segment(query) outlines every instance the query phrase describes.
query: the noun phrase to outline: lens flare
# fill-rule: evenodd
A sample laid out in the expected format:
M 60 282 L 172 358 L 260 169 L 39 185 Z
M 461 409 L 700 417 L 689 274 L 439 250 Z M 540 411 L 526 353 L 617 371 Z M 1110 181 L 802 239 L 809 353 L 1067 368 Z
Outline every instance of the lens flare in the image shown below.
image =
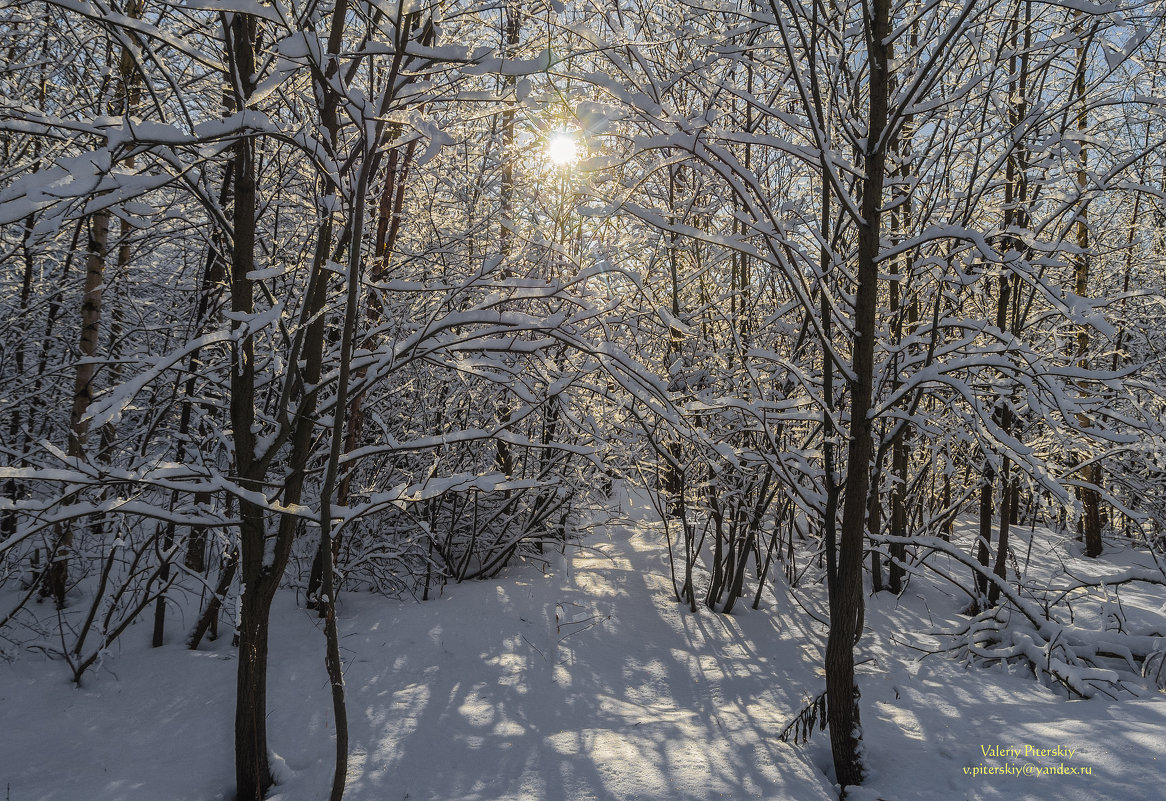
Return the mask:
M 555 166 L 568 166 L 579 159 L 579 146 L 574 136 L 564 130 L 551 135 L 547 143 L 546 156 Z

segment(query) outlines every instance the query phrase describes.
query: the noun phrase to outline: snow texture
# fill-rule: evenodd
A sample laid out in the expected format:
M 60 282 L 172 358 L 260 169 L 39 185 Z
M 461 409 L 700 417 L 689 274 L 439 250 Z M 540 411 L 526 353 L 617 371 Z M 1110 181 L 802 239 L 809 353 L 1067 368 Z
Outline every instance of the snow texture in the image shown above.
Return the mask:
M 813 801 L 836 798 L 825 732 L 799 748 L 779 741 L 777 734 L 821 687 L 821 632 L 802 628 L 806 616 L 781 589 L 754 612 L 690 614 L 671 597 L 663 539 L 643 500 L 624 500 L 625 520 L 601 529 L 548 567 L 523 564 L 498 581 L 452 584 L 435 600 L 418 604 L 353 593 L 342 596 L 339 621 L 348 695 L 352 750 L 346 797 L 352 801 L 581 801 L 585 799 Z M 899 600 L 885 594 L 870 598 L 859 666 L 866 754 L 872 773 L 848 798 L 912 801 L 1017 799 L 1147 801 L 1160 798 L 1166 712 L 1166 697 L 1069 702 L 1026 677 L 993 670 L 971 670 L 941 655 L 922 660 L 902 644 L 903 632 L 946 625 L 936 587 L 918 579 Z M 62 664 L 25 657 L 0 668 L 0 701 L 8 724 L 0 728 L 0 775 L 9 801 L 197 801 L 232 798 L 232 727 L 235 654 L 225 637 L 194 653 L 175 641 L 160 649 L 147 649 L 148 626 L 140 623 L 78 690 L 68 683 Z M 320 622 L 284 591 L 273 609 L 268 725 L 277 801 L 308 801 L 328 797 L 333 730 Z M 1008 763 L 1091 767 L 1091 775 L 972 776 L 969 769 Z M 984 747 L 1074 748 L 1073 758 L 1008 759 L 984 756 Z

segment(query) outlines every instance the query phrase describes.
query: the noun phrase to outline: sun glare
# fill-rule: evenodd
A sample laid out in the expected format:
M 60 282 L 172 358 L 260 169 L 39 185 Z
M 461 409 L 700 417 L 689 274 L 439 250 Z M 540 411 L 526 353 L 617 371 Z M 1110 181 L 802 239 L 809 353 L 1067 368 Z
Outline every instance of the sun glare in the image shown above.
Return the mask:
M 546 156 L 556 166 L 568 166 L 579 159 L 579 146 L 574 136 L 565 131 L 560 131 L 553 134 L 547 142 Z

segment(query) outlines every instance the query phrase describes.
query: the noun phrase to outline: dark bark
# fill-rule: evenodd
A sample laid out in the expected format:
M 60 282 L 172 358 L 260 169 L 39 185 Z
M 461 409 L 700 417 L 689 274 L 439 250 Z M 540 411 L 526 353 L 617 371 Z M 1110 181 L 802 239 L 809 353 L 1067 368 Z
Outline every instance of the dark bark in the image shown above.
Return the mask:
M 30 214 L 25 220 L 21 246 L 24 268 L 20 292 L 19 319 L 23 325 L 27 326 L 35 264 L 30 242 L 36 217 Z M 11 411 L 7 435 L 7 443 L 15 449 L 20 441 L 19 449 L 23 457 L 27 447 L 27 437 L 21 436 L 24 409 L 18 403 Z M 0 539 L 7 539 L 16 532 L 17 514 L 13 507 L 0 514 Z M 18 338 L 14 358 L 16 374 L 23 381 L 25 366 L 25 348 L 28 337 L 22 336 Z M 5 480 L 5 495 L 14 507 L 20 495 L 20 489 L 14 476 Z
M 241 620 L 239 630 L 239 664 L 237 678 L 235 728 L 237 801 L 261 801 L 272 782 L 266 738 L 266 697 L 269 621 L 269 604 L 264 604 L 257 587 L 245 587 L 242 601 Z
M 1012 511 L 1015 501 L 1015 494 L 1013 490 L 1014 481 L 1009 482 L 1009 460 L 1005 458 L 1002 472 L 1002 493 L 999 528 L 996 557 L 994 568 L 994 574 L 1002 579 L 1006 579 L 1006 571 L 1010 529 L 1009 528 L 1012 517 Z M 992 582 L 988 591 L 988 606 L 995 606 L 999 600 L 1000 589 L 998 584 Z
M 330 800 L 337 801 L 342 798 L 346 780 L 348 735 L 344 685 L 335 614 L 336 592 L 334 581 L 332 518 L 331 509 L 340 471 L 339 462 L 344 440 L 345 420 L 344 410 L 348 409 L 352 354 L 355 344 L 362 268 L 359 233 L 363 226 L 363 211 L 370 164 L 366 156 L 359 178 L 354 203 L 353 235 L 349 253 L 344 324 L 342 331 L 340 359 L 329 455 L 321 490 L 320 525 L 321 536 L 319 552 L 322 556 L 322 581 L 323 595 L 320 600 L 324 612 L 326 641 L 326 666 L 331 687 L 336 731 L 336 755 Z
M 387 273 L 402 219 L 407 181 L 416 145 L 415 139 L 403 148 L 393 148 L 389 153 L 384 186 L 380 197 L 374 247 L 373 265 L 370 269 L 370 280 L 375 282 L 383 279 Z M 359 444 L 364 422 L 363 393 L 357 393 L 350 402 L 344 449 L 346 453 L 355 450 Z M 306 593 L 308 609 L 319 608 L 321 617 L 325 616 L 325 609 L 318 600 L 322 584 L 324 552 L 317 547 L 310 570 Z M 383 319 L 383 309 L 379 295 L 374 291 L 368 294 L 366 305 L 369 328 L 374 329 Z M 348 502 L 355 473 L 352 468 L 345 468 L 339 484 L 338 501 L 342 505 Z M 336 562 L 342 545 L 339 534 L 332 542 L 331 561 Z M 356 381 L 360 382 L 367 371 L 362 368 L 357 372 Z M 370 350 L 376 345 L 370 340 L 365 344 Z
M 197 650 L 203 638 L 209 630 L 212 640 L 217 639 L 217 622 L 222 603 L 234 579 L 235 574 L 238 568 L 239 555 L 237 549 L 230 552 L 221 568 L 220 579 L 212 596 L 190 636 L 188 646 L 192 650 Z
M 819 267 L 823 286 L 820 290 L 820 312 L 823 337 L 822 350 L 824 407 L 822 412 L 824 485 L 825 493 L 823 508 L 823 531 L 828 597 L 833 598 L 836 592 L 837 566 L 837 513 L 840 488 L 836 475 L 835 444 L 838 433 L 833 418 L 835 403 L 833 384 L 834 366 L 831 354 L 831 313 L 825 287 L 825 281 L 832 265 L 832 254 L 827 244 L 830 240 L 830 219 L 831 197 L 829 181 L 824 169 L 822 177 L 821 218 L 823 241 L 819 256 Z
M 859 756 L 860 714 L 854 671 L 853 649 L 861 632 L 863 535 L 870 478 L 873 426 L 872 411 L 874 339 L 879 282 L 878 268 L 886 152 L 885 130 L 888 118 L 891 15 L 890 0 L 871 0 L 867 41 L 870 90 L 860 225 L 858 229 L 857 276 L 852 357 L 853 383 L 845 494 L 838 558 L 837 592 L 832 595 L 830 604 L 831 624 L 826 647 L 825 667 L 832 755 L 838 783 L 844 788 L 862 783 L 863 771 Z
M 947 510 L 951 505 L 951 477 L 948 471 L 950 468 L 945 465 L 945 471 L 943 476 L 942 507 Z M 946 540 L 950 540 L 953 530 L 954 514 L 948 514 L 943 524 L 942 538 Z
M 908 477 L 908 466 L 907 431 L 909 424 L 904 423 L 904 427 L 896 437 L 892 447 L 892 482 L 890 532 L 893 536 L 902 537 L 907 536 L 907 518 L 905 497 Z M 906 557 L 906 546 L 901 543 L 894 543 L 889 548 L 891 558 L 888 567 L 888 589 L 898 596 L 903 590 L 904 569 L 902 565 Z
M 867 529 L 869 536 L 873 539 L 881 534 L 882 519 L 881 510 L 881 501 L 877 483 L 872 481 L 872 486 L 868 493 L 867 512 Z M 872 591 L 879 592 L 884 589 L 882 564 L 882 555 L 877 549 L 872 547 L 870 553 L 870 565 L 872 585 Z
M 1081 298 L 1088 297 L 1091 262 L 1087 199 L 1085 193 L 1088 187 L 1088 160 L 1087 149 L 1082 139 L 1076 182 L 1081 195 L 1076 224 L 1077 253 L 1075 257 L 1075 293 Z M 1093 462 L 1084 469 L 1081 476 L 1086 483 L 1078 489 L 1082 507 L 1082 525 L 1086 556 L 1094 558 L 1100 556 L 1102 549 L 1100 505 L 1100 489 L 1102 481 L 1101 463 Z M 1073 89 L 1078 108 L 1076 121 L 1078 132 L 1086 137 L 1088 129 L 1087 82 L 1087 57 L 1089 40 L 1081 29 L 1081 43 L 1077 50 L 1077 64 Z M 1079 367 L 1087 369 L 1090 338 L 1087 324 L 1080 324 L 1077 334 L 1077 358 Z M 1093 425 L 1089 415 L 1083 413 L 1078 416 L 1080 427 L 1087 429 Z M 1077 18 L 1082 18 L 1081 12 L 1076 12 Z
M 266 680 L 268 649 L 268 621 L 270 605 L 279 578 L 272 564 L 265 564 L 266 523 L 263 509 L 247 497 L 238 499 L 242 587 L 235 720 L 236 783 L 237 801 L 260 801 L 272 783 L 267 744 L 266 715 Z M 230 382 L 230 414 L 233 432 L 235 480 L 245 488 L 254 490 L 263 470 L 256 458 L 254 335 L 243 330 L 254 309 L 253 284 L 248 276 L 254 267 L 257 204 L 254 141 L 244 136 L 233 147 L 233 172 L 235 183 L 231 277 L 232 330 L 239 335 L 233 343 L 233 359 Z M 244 107 L 252 92 L 255 69 L 254 44 L 257 26 L 253 17 L 238 13 L 224 16 L 237 109 Z
M 979 527 L 976 557 L 978 562 L 986 571 L 990 563 L 990 547 L 991 539 L 994 484 L 995 474 L 990 465 L 985 465 L 984 472 L 981 482 L 979 513 Z M 981 573 L 977 573 L 975 580 L 978 598 L 983 600 L 987 591 L 987 578 Z M 978 611 L 980 603 L 977 603 L 972 611 Z
M 79 350 L 80 361 L 76 366 L 71 410 L 67 453 L 71 457 L 83 460 L 87 443 L 89 423 L 85 416 L 93 399 L 102 305 L 103 287 L 108 242 L 109 212 L 98 212 L 90 217 L 85 279 L 82 299 Z M 58 607 L 64 607 L 69 575 L 68 560 L 73 541 L 72 522 L 66 522 L 59 527 L 55 545 L 46 570 L 47 590 L 55 600 Z

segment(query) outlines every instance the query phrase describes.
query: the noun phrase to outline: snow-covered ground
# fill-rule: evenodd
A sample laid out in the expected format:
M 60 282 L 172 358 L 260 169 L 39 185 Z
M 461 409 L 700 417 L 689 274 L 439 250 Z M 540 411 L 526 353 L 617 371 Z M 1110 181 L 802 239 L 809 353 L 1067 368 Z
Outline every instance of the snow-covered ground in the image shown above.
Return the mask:
M 519 567 L 497 582 L 450 585 L 439 599 L 413 604 L 353 592 L 343 597 L 340 623 L 346 670 L 352 751 L 346 797 L 352 801 L 581 801 L 585 799 L 810 801 L 838 797 L 829 775 L 828 734 L 817 731 L 805 747 L 779 742 L 781 729 L 822 687 L 821 634 L 783 592 L 755 612 L 743 604 L 733 616 L 688 612 L 671 598 L 661 532 L 653 525 L 637 522 L 607 525 L 544 571 L 534 564 Z M 884 594 L 868 599 L 867 632 L 860 647 L 863 726 L 872 776 L 851 798 L 914 801 L 1014 799 L 1149 801 L 1161 799 L 1166 755 L 1166 696 L 1068 702 L 1024 676 L 969 668 L 939 655 L 919 661 L 911 633 L 953 624 L 958 600 L 919 578 L 899 600 Z M 234 653 L 225 637 L 196 653 L 175 644 L 149 650 L 145 623 L 124 636 L 122 647 L 75 690 L 60 663 L 27 656 L 0 667 L 0 787 L 6 801 L 189 801 L 231 798 Z M 327 797 L 334 745 L 320 623 L 287 592 L 277 599 L 273 617 L 268 742 L 276 755 L 278 801 L 315 801 Z M 1092 775 L 975 775 L 975 768 L 1009 765 L 1089 767 Z M 991 747 L 1026 748 L 1073 750 L 1071 756 L 985 756 Z M 643 521 L 646 509 L 624 506 L 633 521 Z
M 920 573 L 899 599 L 885 592 L 867 598 L 867 627 L 855 658 L 871 660 L 859 668 L 864 732 L 870 774 L 864 788 L 847 796 L 857 801 L 880 798 L 895 801 L 1040 799 L 1046 801 L 1161 801 L 1166 795 L 1166 696 L 1147 688 L 1140 698 L 1116 691 L 1113 699 L 1102 695 L 1086 700 L 1065 700 L 1066 693 L 1040 686 L 1025 665 L 997 665 L 989 669 L 971 667 L 942 655 L 920 656 L 925 651 L 953 644 L 951 638 L 929 636 L 929 632 L 955 631 L 968 622 L 961 614 L 969 598 L 932 574 Z M 1077 578 L 1120 574 L 1133 566 L 1154 564 L 1145 553 L 1111 541 L 1100 560 L 1085 559 L 1073 538 L 1043 528 L 1014 527 L 1012 549 L 1018 556 L 1011 566 L 1033 592 L 1065 586 Z M 1073 624 L 1081 631 L 1104 631 L 1103 616 L 1118 614 L 1123 631 L 1166 634 L 1166 598 L 1160 585 L 1132 584 L 1117 588 L 1080 590 L 1069 595 Z M 828 742 L 811 742 L 817 764 L 829 763 Z M 957 539 L 969 543 L 975 535 L 971 523 L 956 527 Z M 949 574 L 970 586 L 970 575 L 948 563 Z

